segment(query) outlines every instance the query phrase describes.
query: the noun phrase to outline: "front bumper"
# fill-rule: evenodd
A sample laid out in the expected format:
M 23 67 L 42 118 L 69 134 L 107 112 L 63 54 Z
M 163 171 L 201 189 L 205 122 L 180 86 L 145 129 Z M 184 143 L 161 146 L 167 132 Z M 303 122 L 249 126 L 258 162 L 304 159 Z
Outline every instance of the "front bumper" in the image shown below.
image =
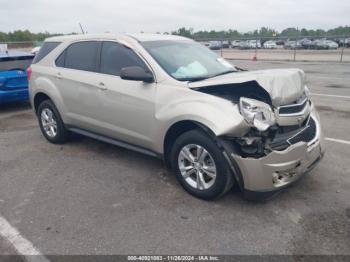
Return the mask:
M 316 134 L 313 140 L 308 143 L 303 142 L 299 142 L 282 151 L 274 151 L 267 155 L 261 158 L 244 158 L 235 154 L 231 154 L 231 158 L 237 163 L 242 177 L 244 190 L 248 192 L 265 193 L 271 193 L 278 191 L 296 181 L 304 174 L 310 171 L 319 161 L 323 156 L 325 151 L 324 142 L 319 120 L 317 113 L 310 114 L 314 119 L 316 123 Z

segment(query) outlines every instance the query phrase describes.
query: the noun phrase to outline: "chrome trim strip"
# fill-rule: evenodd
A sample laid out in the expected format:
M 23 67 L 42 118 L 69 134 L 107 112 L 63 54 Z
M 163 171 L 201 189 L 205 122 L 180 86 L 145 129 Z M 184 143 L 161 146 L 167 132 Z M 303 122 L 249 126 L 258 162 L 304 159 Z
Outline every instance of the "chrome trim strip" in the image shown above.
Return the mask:
M 317 120 L 316 118 L 313 118 L 314 121 L 316 126 L 316 133 L 314 138 L 309 142 L 308 141 L 308 145 L 307 143 L 308 147 L 310 147 L 315 144 L 315 143 L 319 141 L 320 135 L 320 131 L 321 129 L 320 124 Z
M 303 104 L 307 101 L 308 101 L 308 97 L 306 97 L 299 103 L 286 105 L 280 106 L 279 105 L 278 110 L 279 108 L 292 107 L 299 106 Z
M 309 107 L 310 107 L 308 103 L 307 103 L 303 109 L 302 110 L 302 111 L 296 113 L 284 114 L 279 113 L 279 107 L 278 110 L 278 115 L 282 117 L 286 117 L 299 116 L 306 114 L 309 109 Z
M 291 137 L 286 140 L 289 145 L 291 145 L 293 144 L 289 141 L 298 135 L 303 132 L 308 128 L 311 126 L 309 124 L 311 117 L 315 123 L 315 128 L 316 130 L 315 135 L 313 139 L 307 143 L 308 147 L 315 143 L 318 139 L 319 134 L 319 130 L 320 128 L 318 123 L 316 119 L 311 116 L 309 116 L 308 120 L 304 128 L 297 133 L 295 134 Z

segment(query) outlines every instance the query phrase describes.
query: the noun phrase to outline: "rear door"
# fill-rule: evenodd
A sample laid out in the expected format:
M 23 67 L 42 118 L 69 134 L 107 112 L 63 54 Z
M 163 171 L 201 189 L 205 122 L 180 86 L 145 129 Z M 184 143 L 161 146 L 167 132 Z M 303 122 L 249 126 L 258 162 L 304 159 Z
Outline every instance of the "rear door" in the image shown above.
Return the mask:
M 100 45 L 100 41 L 81 41 L 70 45 L 65 50 L 56 60 L 57 71 L 56 74 L 56 83 L 60 91 L 70 124 L 81 128 L 93 131 L 99 131 L 99 125 L 98 120 L 99 114 L 98 104 L 96 96 L 99 82 L 99 76 L 96 72 L 98 67 L 97 63 Z

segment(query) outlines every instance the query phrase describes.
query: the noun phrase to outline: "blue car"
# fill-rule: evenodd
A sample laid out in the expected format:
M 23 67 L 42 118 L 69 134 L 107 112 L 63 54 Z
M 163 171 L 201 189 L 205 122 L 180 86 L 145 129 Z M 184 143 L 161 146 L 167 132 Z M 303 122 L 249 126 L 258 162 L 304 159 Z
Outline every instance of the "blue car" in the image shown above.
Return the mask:
M 30 65 L 35 55 L 26 52 L 16 51 L 7 51 L 0 53 L 0 104 L 2 104 L 17 101 L 23 101 L 28 100 L 29 96 L 28 91 L 28 85 L 27 74 L 26 70 Z

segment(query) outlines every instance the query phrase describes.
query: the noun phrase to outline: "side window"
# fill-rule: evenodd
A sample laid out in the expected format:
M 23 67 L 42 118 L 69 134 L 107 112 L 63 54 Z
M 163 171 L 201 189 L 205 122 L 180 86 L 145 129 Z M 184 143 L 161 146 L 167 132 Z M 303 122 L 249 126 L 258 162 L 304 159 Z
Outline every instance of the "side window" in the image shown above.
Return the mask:
M 36 55 L 32 63 L 34 64 L 38 62 L 44 58 L 46 56 L 61 43 L 59 42 L 44 42 L 42 46 L 40 47 L 39 51 Z
M 56 59 L 55 63 L 57 67 L 64 67 L 65 61 L 65 57 L 66 51 L 64 51 L 64 52 L 60 54 L 60 56 Z
M 64 60 L 64 67 L 74 69 L 86 71 L 96 71 L 96 67 L 97 55 L 99 46 L 99 42 L 93 41 L 85 41 L 81 42 L 75 43 L 71 45 L 65 50 L 63 54 L 65 53 L 65 58 L 62 57 L 62 60 Z M 60 57 L 57 59 L 60 60 Z M 57 61 L 62 62 L 63 61 Z
M 142 67 L 146 70 L 148 70 L 146 66 L 142 60 L 130 49 L 120 44 L 113 42 L 103 42 L 102 46 L 101 55 L 101 59 L 100 72 L 106 74 L 114 75 L 119 76 L 122 68 L 130 66 L 138 66 Z

